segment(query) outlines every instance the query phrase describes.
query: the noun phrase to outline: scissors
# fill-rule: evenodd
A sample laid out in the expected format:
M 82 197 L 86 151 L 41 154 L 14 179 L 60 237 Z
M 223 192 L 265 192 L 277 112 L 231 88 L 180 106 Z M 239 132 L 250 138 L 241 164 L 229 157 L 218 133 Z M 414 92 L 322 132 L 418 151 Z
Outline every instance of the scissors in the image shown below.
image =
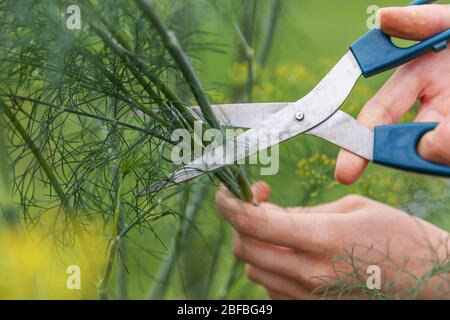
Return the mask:
M 361 75 L 367 78 L 400 66 L 430 51 L 439 52 L 447 47 L 450 37 L 450 29 L 429 38 L 408 48 L 400 48 L 393 44 L 392 39 L 378 28 L 370 31 L 350 46 L 350 50 L 343 57 L 310 93 L 294 103 L 267 103 L 216 105 L 211 107 L 222 125 L 249 129 L 233 140 L 211 150 L 173 173 L 167 181 L 155 183 L 139 194 L 139 196 L 158 191 L 166 187 L 192 179 L 208 172 L 212 172 L 224 166 L 233 164 L 250 156 L 301 134 L 306 134 L 316 136 L 375 163 L 397 169 L 443 177 L 450 177 L 450 167 L 426 161 L 418 155 L 417 144 L 424 134 L 436 128 L 439 123 L 408 123 L 378 126 L 373 131 L 359 123 L 352 117 L 339 109 L 351 92 Z M 190 111 L 200 120 L 202 119 L 199 109 L 191 106 Z M 417 0 L 410 5 L 420 5 L 436 2 L 428 0 Z

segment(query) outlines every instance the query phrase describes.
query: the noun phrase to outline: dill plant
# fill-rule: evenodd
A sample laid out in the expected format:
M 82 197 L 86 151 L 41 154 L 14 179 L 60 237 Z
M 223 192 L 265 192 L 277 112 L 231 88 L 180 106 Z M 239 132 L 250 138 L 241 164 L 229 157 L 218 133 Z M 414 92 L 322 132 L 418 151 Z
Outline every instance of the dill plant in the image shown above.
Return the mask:
M 183 191 L 185 186 L 176 187 L 162 195 L 155 194 L 137 198 L 139 192 L 151 183 L 164 180 L 176 168 L 164 158 L 171 143 L 171 132 L 177 128 L 192 129 L 194 119 L 186 107 L 195 101 L 201 107 L 207 126 L 219 129 L 219 124 L 211 110 L 210 103 L 188 56 L 192 48 L 208 49 L 208 45 L 196 42 L 196 32 L 189 26 L 188 2 L 159 3 L 155 9 L 149 1 L 117 2 L 83 0 L 79 3 L 83 13 L 82 30 L 68 30 L 65 25 L 67 2 L 44 0 L 8 1 L 0 3 L 1 48 L 0 55 L 0 112 L 2 120 L 2 136 L 12 170 L 12 189 L 18 212 L 28 228 L 33 228 L 48 211 L 58 208 L 57 222 L 51 231 L 62 244 L 70 245 L 77 239 L 82 245 L 88 260 L 93 261 L 94 257 L 85 234 L 84 223 L 100 217 L 110 238 L 106 264 L 98 283 L 99 296 L 107 299 L 110 295 L 109 286 L 114 265 L 124 266 L 125 262 L 119 259 L 127 254 L 123 240 L 133 228 L 152 230 L 151 223 L 166 215 L 177 215 L 174 211 L 160 204 Z M 214 174 L 237 196 L 252 203 L 252 195 L 246 174 L 237 166 L 230 166 Z M 184 20 L 175 19 L 183 14 Z

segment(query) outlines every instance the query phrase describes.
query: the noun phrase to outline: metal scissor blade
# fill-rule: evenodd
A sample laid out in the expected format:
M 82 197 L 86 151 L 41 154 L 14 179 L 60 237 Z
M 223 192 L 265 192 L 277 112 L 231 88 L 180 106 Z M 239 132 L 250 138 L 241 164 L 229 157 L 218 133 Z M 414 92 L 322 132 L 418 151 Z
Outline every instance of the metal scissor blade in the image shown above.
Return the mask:
M 373 160 L 374 140 L 374 135 L 373 131 L 356 121 L 353 117 L 342 111 L 339 110 L 325 121 L 316 127 L 306 133 L 323 139 L 349 151 L 366 159 L 371 161 Z
M 236 139 L 214 149 L 187 165 L 183 168 L 174 172 L 168 182 L 160 183 L 151 186 L 139 195 L 142 195 L 156 191 L 168 186 L 186 181 L 201 175 L 206 172 L 214 171 L 224 166 L 235 163 L 252 155 L 307 131 L 319 125 L 335 113 L 346 99 L 361 75 L 361 69 L 352 53 L 348 52 L 338 63 L 309 94 L 295 103 L 291 103 L 261 123 L 236 138 Z
M 283 109 L 290 103 L 287 102 L 282 102 L 278 103 L 250 103 L 230 104 L 212 105 L 211 108 L 222 126 L 228 126 L 238 128 L 245 128 L 250 129 L 260 124 L 274 114 Z M 199 107 L 195 106 L 190 107 L 191 112 L 198 121 L 203 121 L 202 113 Z

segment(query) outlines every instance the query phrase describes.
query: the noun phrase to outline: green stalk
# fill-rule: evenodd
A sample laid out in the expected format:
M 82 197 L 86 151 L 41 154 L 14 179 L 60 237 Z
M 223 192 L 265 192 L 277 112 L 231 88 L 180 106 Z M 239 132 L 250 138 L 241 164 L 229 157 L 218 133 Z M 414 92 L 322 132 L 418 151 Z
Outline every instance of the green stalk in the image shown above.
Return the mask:
M 205 198 L 205 192 L 207 192 L 208 184 L 202 184 L 198 189 L 193 192 L 192 196 L 186 197 L 185 204 L 186 204 L 184 213 L 180 220 L 176 234 L 171 243 L 168 251 L 166 259 L 161 266 L 159 270 L 153 287 L 148 297 L 149 300 L 156 300 L 163 299 L 166 293 L 170 278 L 173 272 L 176 257 L 180 252 L 185 242 L 188 233 L 189 233 L 192 224 L 198 211 L 203 199 Z
M 234 259 L 230 270 L 219 295 L 219 300 L 225 300 L 230 292 L 235 281 L 241 265 L 242 265 L 240 261 L 236 259 Z
M 149 95 L 154 101 L 159 101 L 160 99 L 157 93 L 152 89 L 150 84 L 138 70 L 136 69 L 134 65 L 126 55 L 122 49 L 111 39 L 107 33 L 95 24 L 91 22 L 90 27 L 96 32 L 106 45 L 110 48 L 119 56 L 136 79 L 140 83 L 143 88 Z M 150 116 L 163 124 L 167 127 L 171 126 L 166 120 L 159 115 L 153 111 L 147 108 L 144 112 Z
M 121 193 L 123 181 L 123 177 L 120 171 L 119 167 L 117 167 L 116 176 L 116 196 L 114 202 L 113 219 L 111 235 L 111 243 L 108 251 L 107 260 L 106 266 L 104 270 L 103 275 L 98 285 L 98 291 L 100 299 L 105 300 L 109 299 L 108 290 L 109 283 L 114 263 L 119 245 L 118 236 L 119 230 L 119 226 L 121 211 Z
M 239 55 L 239 60 L 245 61 L 247 65 L 247 82 L 245 88 L 236 88 L 234 95 L 240 102 L 246 96 L 249 102 L 252 98 L 252 93 L 254 85 L 258 82 L 258 75 L 255 69 L 255 66 L 262 68 L 266 65 L 273 42 L 275 32 L 278 25 L 282 4 L 282 0 L 273 0 L 272 4 L 270 8 L 270 13 L 267 18 L 262 43 L 259 49 L 255 51 L 253 37 L 254 25 L 256 21 L 256 3 L 253 2 L 252 18 L 243 17 L 246 28 L 243 33 L 236 21 L 232 20 L 235 29 L 242 46 L 242 51 Z
M 138 5 L 157 31 L 163 42 L 163 43 L 172 57 L 185 78 L 191 90 L 201 109 L 206 121 L 213 128 L 220 128 L 220 124 L 216 118 L 207 99 L 201 84 L 186 55 L 180 45 L 174 33 L 168 29 L 159 18 L 151 4 L 146 0 L 135 0 L 136 4 Z
M 251 102 L 252 100 L 252 96 L 255 80 L 255 75 L 254 54 L 253 43 L 254 37 L 253 35 L 255 26 L 256 14 L 256 10 L 257 4 L 256 0 L 253 0 L 251 6 L 252 4 L 252 11 L 251 18 L 249 22 L 248 39 L 248 43 L 251 50 L 247 53 L 247 71 L 248 75 L 247 88 L 246 87 L 248 101 Z
M 175 107 L 179 113 L 189 125 L 192 128 L 195 121 L 195 117 L 191 113 L 171 89 L 162 81 L 151 73 L 148 68 L 142 60 L 138 58 L 127 49 L 131 45 L 120 46 L 124 40 L 120 38 L 116 39 L 120 44 L 115 43 L 109 37 L 105 31 L 95 24 L 91 22 L 90 26 L 102 39 L 106 45 L 112 49 L 122 60 L 133 75 L 141 84 L 149 95 L 156 101 L 162 100 L 154 90 L 152 90 L 150 85 L 143 76 L 144 75 L 154 84 Z M 177 119 L 173 119 L 179 124 L 176 126 L 180 128 L 187 127 L 181 122 Z M 117 36 L 117 32 L 114 32 L 115 28 L 110 30 L 113 36 Z M 170 108 L 165 101 L 161 101 L 166 108 Z M 160 120 L 165 120 L 160 117 Z
M 119 299 L 124 300 L 128 300 L 128 271 L 125 264 L 127 260 L 127 249 L 128 251 L 127 245 L 124 239 L 118 239 L 119 246 L 118 250 L 119 256 L 119 268 L 118 295 Z M 125 219 L 122 213 L 119 220 L 119 230 L 123 229 L 125 225 Z
M 209 271 L 208 278 L 204 289 L 201 296 L 200 295 L 200 300 L 202 300 L 210 298 L 210 292 L 216 276 L 219 274 L 217 271 L 221 251 L 221 247 L 225 239 L 225 224 L 224 220 L 221 220 L 220 223 L 219 235 L 215 244 L 213 248 L 214 252 L 211 264 Z
M 123 243 L 123 240 L 118 237 L 123 227 L 124 219 L 122 208 L 122 192 L 123 182 L 127 174 L 128 173 L 122 171 L 121 165 L 121 161 L 115 160 L 112 166 L 115 173 L 114 185 L 115 193 L 112 225 L 111 238 L 111 245 L 109 249 L 107 261 L 103 276 L 98 285 L 98 290 L 100 299 L 105 300 L 109 298 L 108 292 L 109 284 L 114 263 L 118 254 L 122 255 L 121 249 L 125 250 Z M 119 281 L 120 289 L 119 294 L 123 297 L 126 293 L 126 288 L 124 284 L 126 281 L 122 274 L 123 268 L 121 265 L 119 268 Z M 117 119 L 117 100 L 113 99 L 112 108 L 113 117 Z M 119 139 L 118 135 L 115 131 L 114 136 L 118 141 Z M 119 262 L 120 261 L 121 256 L 119 256 Z
M 98 60 L 96 56 L 84 47 L 81 43 L 77 48 L 81 55 L 93 63 L 114 86 L 120 90 L 125 96 L 118 95 L 117 98 L 135 107 L 147 115 L 166 127 L 170 127 L 170 124 L 162 117 L 149 108 L 131 99 L 132 94 L 123 86 L 122 81 L 103 64 L 103 62 Z M 58 28 L 60 32 L 78 42 L 78 39 L 70 32 L 65 28 L 61 27 L 60 23 L 55 23 L 51 17 L 47 18 L 54 28 Z M 126 39 L 120 31 L 115 28 L 114 35 L 120 39 L 120 43 L 124 42 L 124 44 L 127 48 L 131 47 L 125 43 Z M 101 40 L 105 40 L 110 44 L 114 44 L 106 33 L 100 29 L 99 30 L 105 38 Z M 149 87 L 144 78 L 139 78 L 141 84 L 146 91 Z M 159 98 L 155 92 L 149 95 L 158 102 Z M 90 10 L 94 10 L 92 7 L 90 7 Z M 91 3 L 87 4 L 91 6 Z
M 103 13 L 96 9 L 91 0 L 81 0 L 83 4 L 87 9 L 87 15 L 89 19 L 100 20 L 102 24 L 104 24 L 117 41 L 128 51 L 132 51 L 133 47 L 131 43 L 127 40 L 127 37 L 123 33 L 123 32 L 108 20 Z
M 0 218 L 0 226 L 4 222 L 9 226 L 13 228 L 17 226 L 19 222 L 13 202 L 10 196 L 11 192 L 10 177 L 9 159 L 10 158 L 6 157 L 0 161 L 0 213 L 3 215 Z M 4 135 L 3 128 L 7 128 L 6 123 L 4 125 L 1 116 L 0 119 L 0 150 L 6 150 L 7 145 L 4 139 Z
M 206 121 L 212 128 L 221 129 L 220 124 L 212 110 L 211 106 L 205 94 L 200 81 L 197 75 L 193 69 L 188 58 L 179 44 L 175 34 L 167 28 L 159 18 L 151 4 L 146 0 L 135 0 L 135 2 L 149 20 L 160 36 L 165 46 L 185 78 L 198 104 L 201 109 Z M 233 173 L 239 178 L 237 179 L 241 192 L 241 196 L 244 200 L 253 203 L 253 195 L 250 186 L 250 184 L 239 167 L 235 168 Z M 246 183 L 241 182 L 246 181 Z
M 132 54 L 126 51 L 113 43 L 109 42 L 115 52 L 126 61 L 132 60 L 133 68 L 137 68 L 151 80 L 155 85 L 174 105 L 179 113 L 188 124 L 187 127 L 184 125 L 184 121 L 179 121 L 175 119 L 178 128 L 188 128 L 188 129 L 193 127 L 196 120 L 186 107 L 177 96 L 166 84 L 161 81 L 150 72 L 144 62 Z M 238 197 L 241 197 L 240 189 L 235 187 L 230 181 L 230 177 L 237 174 L 233 174 L 232 168 L 225 168 L 220 172 L 216 173 L 216 174 L 222 182 L 232 193 Z M 243 199 L 250 199 L 249 203 L 252 199 L 252 193 L 248 197 L 248 191 L 244 190 L 245 198 Z M 194 138 L 192 143 L 197 144 L 197 142 Z M 250 186 L 248 180 L 246 185 Z M 246 188 L 251 191 L 250 187 Z
M 113 42 L 106 33 L 94 24 L 91 23 L 91 25 L 101 37 L 119 56 L 125 63 L 128 63 L 127 67 L 132 68 L 133 75 L 138 78 L 143 86 L 145 86 L 145 79 L 138 73 L 140 72 L 149 78 L 152 83 L 171 101 L 179 113 L 188 124 L 187 127 L 184 125 L 184 121 L 179 121 L 176 119 L 178 129 L 179 128 L 192 128 L 195 120 L 192 114 L 188 111 L 186 107 L 171 89 L 163 82 L 152 74 L 148 69 L 144 62 L 133 54 Z M 242 197 L 241 193 L 246 195 L 244 199 L 249 199 L 250 202 L 253 195 L 248 193 L 249 187 L 247 191 L 241 192 L 241 188 L 237 187 L 232 183 L 233 177 L 237 173 L 233 173 L 233 168 L 225 168 L 220 172 L 216 173 L 220 181 L 237 197 Z M 103 67 L 105 73 L 108 76 L 109 71 Z M 193 143 L 197 143 L 194 138 Z M 116 34 L 116 31 L 111 33 Z M 168 107 L 166 103 L 162 102 Z M 247 184 L 249 186 L 248 181 Z
M 109 284 L 110 277 L 112 272 L 113 266 L 117 251 L 117 242 L 115 239 L 111 239 L 110 247 L 109 248 L 107 257 L 107 261 L 102 277 L 97 286 L 99 298 L 102 300 L 108 300 L 109 296 L 107 291 Z
M 177 110 L 186 120 L 192 129 L 194 127 L 194 123 L 196 119 L 182 102 L 172 89 L 157 77 L 154 76 L 143 61 L 130 52 L 126 52 L 130 59 L 133 61 L 143 74 L 145 74 L 150 81 L 156 86 L 175 107 Z
M 150 80 L 173 104 L 179 113 L 183 118 L 184 121 L 179 121 L 175 119 L 178 128 L 183 128 L 192 129 L 196 120 L 191 113 L 172 90 L 163 82 L 152 74 L 148 69 L 144 62 L 133 54 L 118 46 L 111 43 L 113 50 L 125 61 L 129 61 L 126 59 L 130 59 L 136 68 L 150 79 Z M 232 169 L 226 167 L 223 171 L 216 174 L 222 182 L 232 193 L 238 197 L 240 197 L 240 190 L 231 183 L 229 182 L 230 178 L 233 174 Z M 192 143 L 197 145 L 197 140 L 193 139 Z M 246 196 L 246 199 L 252 199 L 252 193 L 250 197 Z M 187 126 L 183 125 L 186 120 Z M 199 147 L 203 149 L 203 146 Z M 246 191 L 245 194 L 249 194 Z
M 116 88 L 124 94 L 124 96 L 116 96 L 123 101 L 128 103 L 132 106 L 142 111 L 142 112 L 155 120 L 165 126 L 169 125 L 167 121 L 147 107 L 135 101 L 130 98 L 132 94 L 122 84 L 120 79 L 116 77 L 116 75 L 108 70 L 101 62 L 97 61 L 96 57 L 91 53 L 87 50 L 80 48 L 80 53 L 85 57 L 91 61 L 107 78 Z
M 64 211 L 67 215 L 74 229 L 75 236 L 77 237 L 81 245 L 92 273 L 95 274 L 94 259 L 91 251 L 80 224 L 73 209 L 70 207 L 69 202 L 58 180 L 54 174 L 46 160 L 43 158 L 39 149 L 19 121 L 15 116 L 7 105 L 0 98 L 0 108 L 31 151 L 48 179 L 50 184 L 55 191 L 60 201 Z
M 122 51 L 122 49 L 124 54 L 128 55 L 129 59 L 132 60 L 135 65 L 165 96 L 170 102 L 172 102 L 177 109 L 179 113 L 184 116 L 192 128 L 195 120 L 195 119 L 186 107 L 177 96 L 173 90 L 150 71 L 145 63 L 135 55 L 132 52 L 133 48 L 132 44 L 128 41 L 121 31 L 114 25 L 100 12 L 93 7 L 90 1 L 88 1 L 89 6 L 90 10 L 94 11 L 96 15 L 100 17 L 100 21 L 104 24 L 107 29 L 122 47 L 122 48 L 115 48 Z
M 263 39 L 257 58 L 257 64 L 262 67 L 266 64 L 270 51 L 273 41 L 281 11 L 282 5 L 282 0 L 273 0 L 269 16 L 267 17 L 265 30 Z

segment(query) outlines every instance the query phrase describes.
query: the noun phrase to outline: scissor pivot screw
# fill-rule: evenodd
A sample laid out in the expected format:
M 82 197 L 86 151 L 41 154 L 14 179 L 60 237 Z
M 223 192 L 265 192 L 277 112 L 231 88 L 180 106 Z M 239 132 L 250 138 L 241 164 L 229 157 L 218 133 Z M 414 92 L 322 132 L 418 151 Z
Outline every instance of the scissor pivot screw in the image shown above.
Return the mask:
M 303 112 L 297 112 L 295 116 L 296 120 L 301 121 L 305 118 L 305 116 Z

